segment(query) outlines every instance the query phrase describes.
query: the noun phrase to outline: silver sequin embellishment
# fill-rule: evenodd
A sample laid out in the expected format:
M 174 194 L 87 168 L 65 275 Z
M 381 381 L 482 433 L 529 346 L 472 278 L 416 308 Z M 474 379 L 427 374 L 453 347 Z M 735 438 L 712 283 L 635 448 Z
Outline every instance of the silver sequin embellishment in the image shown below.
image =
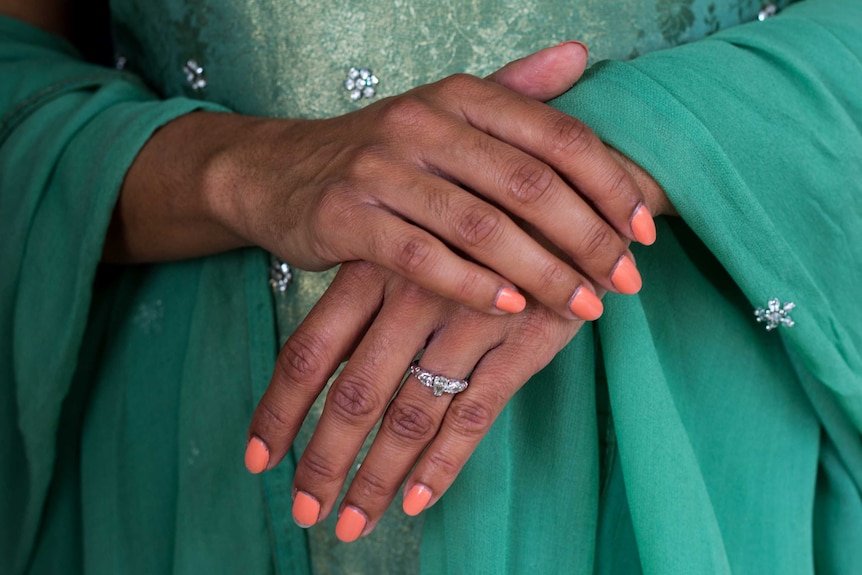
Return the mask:
M 376 94 L 376 87 L 380 80 L 367 68 L 359 68 L 351 67 L 348 72 L 348 76 L 344 83 L 344 87 L 349 93 L 351 101 L 358 101 L 364 98 L 369 99 L 373 98 Z
M 270 268 L 270 284 L 273 289 L 282 293 L 286 291 L 293 278 L 291 270 L 288 264 L 276 258 L 273 258 Z
M 758 21 L 763 21 L 773 16 L 777 13 L 778 9 L 776 5 L 772 3 L 765 3 L 761 8 L 759 12 L 757 17 Z
M 766 322 L 766 331 L 771 331 L 782 325 L 792 328 L 795 324 L 789 314 L 795 307 L 795 303 L 789 302 L 782 304 L 780 300 L 776 298 L 771 298 L 767 304 L 767 308 L 759 308 L 755 310 L 755 317 L 759 323 Z
M 207 81 L 205 76 L 203 67 L 194 59 L 189 59 L 183 67 L 183 72 L 185 73 L 187 81 L 193 90 L 197 91 L 207 87 Z

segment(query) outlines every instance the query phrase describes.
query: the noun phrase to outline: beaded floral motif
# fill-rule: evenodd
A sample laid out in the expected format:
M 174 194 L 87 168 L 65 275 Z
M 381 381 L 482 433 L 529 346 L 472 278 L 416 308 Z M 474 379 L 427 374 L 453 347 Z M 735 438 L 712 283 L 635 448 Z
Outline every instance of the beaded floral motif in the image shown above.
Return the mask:
M 273 290 L 284 293 L 292 281 L 293 275 L 288 264 L 276 258 L 272 258 L 270 269 L 270 284 Z
M 658 0 L 656 4 L 656 10 L 658 14 L 658 21 L 662 35 L 668 43 L 675 45 L 680 44 L 695 20 L 695 16 L 692 7 L 694 0 Z
M 349 93 L 351 101 L 358 101 L 364 98 L 369 99 L 373 98 L 376 94 L 376 87 L 380 80 L 367 68 L 362 68 L 350 67 L 347 78 L 344 82 L 344 87 Z
M 184 64 L 183 69 L 187 81 L 193 90 L 197 91 L 207 87 L 207 81 L 205 76 L 203 67 L 194 59 L 190 59 Z
M 772 3 L 765 3 L 762 7 L 758 13 L 757 19 L 761 22 L 773 16 L 777 13 L 778 9 L 776 5 Z
M 795 323 L 789 314 L 795 307 L 795 303 L 789 302 L 782 304 L 778 298 L 773 298 L 768 301 L 766 308 L 759 308 L 755 310 L 755 317 L 759 323 L 766 323 L 766 330 L 771 331 L 782 325 L 789 327 L 793 327 Z

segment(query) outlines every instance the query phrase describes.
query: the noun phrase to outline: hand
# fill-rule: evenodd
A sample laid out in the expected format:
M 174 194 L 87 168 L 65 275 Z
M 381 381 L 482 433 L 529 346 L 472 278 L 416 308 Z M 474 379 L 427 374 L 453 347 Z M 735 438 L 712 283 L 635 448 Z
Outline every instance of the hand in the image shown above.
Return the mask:
M 141 250 L 175 250 L 188 245 L 192 255 L 248 244 L 260 245 L 300 268 L 318 270 L 340 262 L 360 259 L 380 264 L 430 290 L 479 310 L 494 313 L 519 311 L 525 303 L 516 286 L 565 317 L 594 311 L 581 300 L 593 294 L 593 284 L 630 294 L 640 288 L 640 278 L 620 236 L 650 243 L 655 233 L 639 187 L 590 130 L 576 120 L 508 88 L 524 91 L 531 97 L 555 96 L 582 74 L 586 53 L 576 44 L 564 44 L 514 63 L 487 80 L 457 75 L 338 118 L 323 120 L 267 120 L 227 114 L 193 114 L 162 129 L 160 142 L 188 143 L 181 155 L 173 146 L 148 145 L 130 172 L 120 202 L 120 220 L 147 231 Z M 160 182 L 151 173 L 172 174 L 201 164 L 201 173 L 176 185 L 185 191 L 202 185 L 203 217 L 160 234 L 154 233 L 155 210 L 164 205 L 146 193 L 135 201 L 135 186 Z M 526 234 L 511 218 L 527 221 L 566 255 L 558 257 Z M 175 194 L 165 204 L 182 214 L 187 197 Z M 549 89 L 549 70 L 566 80 Z M 199 227 L 207 233 L 190 238 Z
M 589 282 L 570 263 L 544 249 L 507 216 L 506 211 L 525 220 L 577 262 L 582 270 L 604 288 L 633 293 L 641 286 L 619 233 L 634 238 L 630 222 L 644 198 L 637 187 L 591 131 L 574 119 L 490 81 L 460 75 L 379 102 L 347 116 L 328 120 L 267 123 L 240 144 L 244 153 L 225 156 L 232 188 L 245 190 L 226 200 L 229 207 L 222 212 L 237 233 L 303 269 L 321 270 L 343 261 L 364 260 L 379 264 L 436 293 L 483 311 L 520 311 L 509 306 L 515 283 L 564 317 L 571 317 L 569 306 L 576 290 Z M 573 183 L 600 210 L 600 216 L 566 181 Z M 555 50 L 584 56 L 583 51 L 566 46 Z M 449 246 L 465 253 L 484 267 L 456 254 Z M 577 76 L 584 68 L 578 60 Z
M 368 433 L 382 417 L 381 426 L 339 509 L 340 517 L 336 531 L 339 538 L 349 542 L 372 531 L 413 466 L 404 501 L 404 511 L 414 515 L 436 502 L 450 486 L 503 407 L 527 379 L 547 364 L 584 323 L 564 319 L 532 301 L 522 314 L 500 317 L 476 312 L 435 295 L 386 270 L 362 261 L 344 264 L 327 292 L 281 350 L 270 386 L 258 406 L 251 425 L 246 464 L 253 473 L 274 467 L 286 455 L 310 407 L 341 360 L 352 351 L 351 358 L 328 392 L 326 404 L 312 438 L 297 467 L 294 483 L 294 519 L 302 526 L 314 525 L 335 509 L 339 492 Z M 469 387 L 459 394 L 437 396 L 411 376 L 398 389 L 407 367 L 422 347 L 421 367 L 450 377 L 463 378 L 472 372 Z
M 516 316 L 494 317 L 472 311 L 442 299 L 381 268 L 365 263 L 344 264 L 331 287 L 281 350 L 270 386 L 257 408 L 249 432 L 246 465 L 254 474 L 274 467 L 286 455 L 310 407 L 343 357 L 352 356 L 330 390 L 324 412 L 298 465 L 294 482 L 294 517 L 300 525 L 309 526 L 329 515 L 365 437 L 382 416 L 382 425 L 341 506 L 337 535 L 347 542 L 372 531 L 412 467 L 416 466 L 405 487 L 404 510 L 413 516 L 435 503 L 446 491 L 506 403 L 523 384 L 550 361 L 581 327 L 583 321 L 566 321 L 535 302 Z M 470 373 L 470 387 L 455 396 L 436 397 L 411 376 L 399 389 L 406 367 L 422 347 L 421 365 L 432 372 L 461 379 Z M 617 158 L 647 191 L 649 204 L 655 213 L 673 213 L 673 208 L 657 183 L 634 163 L 613 150 Z

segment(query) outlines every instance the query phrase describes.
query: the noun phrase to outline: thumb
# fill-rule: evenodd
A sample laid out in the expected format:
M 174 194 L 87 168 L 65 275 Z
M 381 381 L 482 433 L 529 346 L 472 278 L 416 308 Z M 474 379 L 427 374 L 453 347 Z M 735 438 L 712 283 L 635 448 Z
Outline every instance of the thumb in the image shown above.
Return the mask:
M 571 87 L 582 75 L 586 66 L 588 50 L 585 44 L 574 41 L 568 41 L 561 44 L 541 50 L 530 55 L 511 62 L 486 78 L 502 85 L 511 90 L 525 96 L 544 101 L 549 100 L 561 94 Z

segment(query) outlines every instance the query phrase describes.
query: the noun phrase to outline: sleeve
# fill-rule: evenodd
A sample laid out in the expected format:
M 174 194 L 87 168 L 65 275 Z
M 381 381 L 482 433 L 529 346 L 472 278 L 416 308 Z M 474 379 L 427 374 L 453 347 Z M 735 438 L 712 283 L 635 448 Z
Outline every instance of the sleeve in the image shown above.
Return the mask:
M 0 226 L 3 230 L 0 251 L 0 517 L 21 519 L 14 529 L 5 529 L 0 537 L 0 556 L 11 562 L 13 574 L 22 568 L 35 539 L 54 464 L 57 427 L 63 403 L 73 379 L 88 320 L 96 272 L 106 231 L 124 175 L 141 147 L 158 127 L 181 115 L 197 109 L 225 110 L 203 102 L 185 99 L 160 100 L 133 75 L 85 63 L 72 46 L 61 39 L 12 19 L 0 17 Z
M 862 486 L 862 329 L 862 48 L 862 3 L 839 0 L 809 0 L 796 3 L 772 18 L 733 28 L 693 44 L 647 55 L 628 63 L 606 61 L 593 66 L 578 85 L 552 103 L 589 124 L 604 140 L 634 160 L 660 183 L 684 220 L 718 258 L 756 309 L 772 298 L 794 303 L 794 327 L 777 330 L 822 417 L 833 420 L 833 435 L 843 435 Z

